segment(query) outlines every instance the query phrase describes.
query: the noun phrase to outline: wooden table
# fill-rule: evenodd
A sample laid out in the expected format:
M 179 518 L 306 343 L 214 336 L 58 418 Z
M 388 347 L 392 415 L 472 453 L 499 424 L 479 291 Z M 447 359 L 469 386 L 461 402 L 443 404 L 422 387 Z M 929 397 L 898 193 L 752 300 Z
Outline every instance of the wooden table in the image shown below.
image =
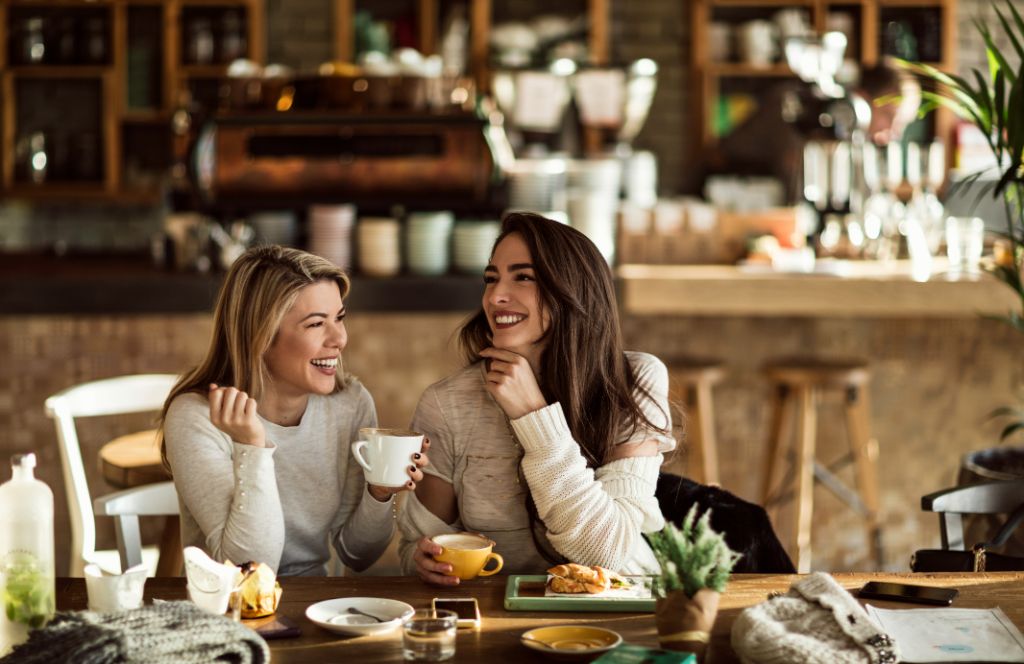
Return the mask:
M 99 455 L 104 479 L 111 485 L 121 489 L 125 489 L 168 480 L 170 476 L 162 462 L 155 430 L 147 430 L 115 438 L 100 449 Z M 176 576 L 183 573 L 183 558 L 180 531 L 180 518 L 176 516 L 166 516 L 159 549 L 160 553 L 156 572 L 157 576 Z
M 278 613 L 299 624 L 303 633 L 299 638 L 269 641 L 274 663 L 344 661 L 366 664 L 402 661 L 400 630 L 377 636 L 345 638 L 326 631 L 304 618 L 307 605 L 335 597 L 372 596 L 398 599 L 419 608 L 429 606 L 432 596 L 473 596 L 479 600 L 483 623 L 479 630 L 459 630 L 455 662 L 534 662 L 547 661 L 519 644 L 519 637 L 525 630 L 547 625 L 573 623 L 592 624 L 615 630 L 628 642 L 648 646 L 658 645 L 653 614 L 505 612 L 502 605 L 507 576 L 498 576 L 473 580 L 454 590 L 429 587 L 413 577 L 289 578 L 282 580 L 283 594 Z M 856 589 L 869 580 L 891 580 L 959 588 L 960 594 L 953 606 L 963 608 L 1001 607 L 1019 628 L 1024 629 L 1024 573 L 924 574 L 839 573 L 834 576 L 846 589 Z M 785 591 L 796 577 L 792 575 L 734 575 L 723 596 L 707 660 L 713 664 L 739 662 L 728 643 L 731 625 L 742 609 L 765 600 L 769 591 Z M 83 579 L 58 579 L 58 610 L 84 609 L 87 601 Z M 145 599 L 184 599 L 186 595 L 184 578 L 154 578 L 146 580 Z M 884 608 L 922 608 L 918 605 L 872 602 Z

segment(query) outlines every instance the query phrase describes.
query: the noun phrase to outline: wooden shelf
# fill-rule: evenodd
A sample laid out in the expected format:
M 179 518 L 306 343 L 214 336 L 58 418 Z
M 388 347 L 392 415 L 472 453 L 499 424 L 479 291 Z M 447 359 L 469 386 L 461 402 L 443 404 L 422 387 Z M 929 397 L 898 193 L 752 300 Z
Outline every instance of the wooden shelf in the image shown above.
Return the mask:
M 708 65 L 708 73 L 713 76 L 724 77 L 796 77 L 795 73 L 785 63 L 777 63 L 767 66 L 758 66 L 742 63 L 713 63 Z
M 723 81 L 730 81 L 730 89 L 743 88 L 742 83 L 733 83 L 736 78 L 784 78 L 795 76 L 783 62 L 766 67 L 754 67 L 741 63 L 719 63 L 710 61 L 709 26 L 713 20 L 721 20 L 715 10 L 719 8 L 746 8 L 767 10 L 786 7 L 806 8 L 810 24 L 819 35 L 825 30 L 828 14 L 840 8 L 851 8 L 857 15 L 859 39 L 849 54 L 863 67 L 873 66 L 881 61 L 880 40 L 882 12 L 887 9 L 906 7 L 932 11 L 941 17 L 941 62 L 926 63 L 946 72 L 956 68 L 956 0 L 690 0 L 692 33 L 690 63 L 694 74 L 691 78 L 696 108 L 700 109 L 697 123 L 688 123 L 688 128 L 695 125 L 697 132 L 696 144 L 701 151 L 713 150 L 718 139 L 712 132 L 712 114 Z M 935 135 L 948 142 L 952 141 L 955 119 L 949 111 L 940 108 L 935 116 Z M 737 17 L 733 22 L 734 27 L 743 21 Z M 770 11 L 756 13 L 768 16 Z
M 800 7 L 813 7 L 819 0 L 710 0 L 711 6 L 720 7 L 758 7 L 777 8 Z
M 210 64 L 208 65 L 184 65 L 180 66 L 179 71 L 182 77 L 187 78 L 225 78 L 227 75 L 228 64 Z
M 122 122 L 136 124 L 169 122 L 172 114 L 172 112 L 158 109 L 129 109 L 122 113 L 121 118 Z
M 88 202 L 118 203 L 126 205 L 153 204 L 160 202 L 164 196 L 162 190 L 153 188 L 145 189 L 124 188 L 116 190 L 103 189 L 103 182 L 54 182 L 35 185 L 17 182 L 7 189 L 0 189 L 0 200 L 51 201 L 56 198 L 63 200 L 74 200 Z
M 120 0 L 5 0 L 10 7 L 29 7 L 35 9 L 50 7 L 73 8 L 90 9 L 100 7 L 112 7 Z
M 84 79 L 101 78 L 113 70 L 112 66 L 94 65 L 77 65 L 73 66 L 61 65 L 13 65 L 6 70 L 16 78 L 31 79 Z
M 182 39 L 189 13 L 182 8 L 194 7 L 197 14 L 218 8 L 233 9 L 245 14 L 245 35 L 248 48 L 246 57 L 257 62 L 264 62 L 266 44 L 264 0 L 0 0 L 0 85 L 0 199 L 93 201 L 111 204 L 154 204 L 162 200 L 162 192 L 147 185 L 126 183 L 124 167 L 126 130 L 157 131 L 166 128 L 169 143 L 171 110 L 181 99 L 190 78 L 221 78 L 226 75 L 227 65 L 183 66 Z M 18 108 L 18 81 L 34 79 L 50 80 L 71 79 L 96 79 L 101 87 L 98 130 L 102 143 L 100 159 L 104 176 L 101 182 L 50 182 L 37 186 L 15 180 L 13 157 L 23 113 L 32 113 Z M 69 8 L 102 10 L 109 39 L 108 50 L 110 65 L 13 65 L 5 68 L 13 7 L 25 15 L 25 8 L 75 17 Z M 159 108 L 130 109 L 126 107 L 129 45 L 133 38 L 147 39 L 154 30 L 163 37 L 151 47 L 155 67 L 159 61 L 159 72 L 145 73 L 152 77 L 152 90 L 159 90 Z M 132 8 L 148 8 L 146 24 L 137 35 L 133 34 Z

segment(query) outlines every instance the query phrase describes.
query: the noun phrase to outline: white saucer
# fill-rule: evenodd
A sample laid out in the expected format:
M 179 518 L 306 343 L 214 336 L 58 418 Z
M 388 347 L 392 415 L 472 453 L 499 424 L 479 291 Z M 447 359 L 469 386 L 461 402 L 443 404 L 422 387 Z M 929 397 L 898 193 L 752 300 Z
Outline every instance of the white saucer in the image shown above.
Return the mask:
M 367 598 L 354 597 L 327 600 L 311 605 L 306 609 L 306 617 L 319 626 L 335 633 L 358 636 L 385 632 L 396 628 L 407 618 L 414 613 L 413 607 L 406 603 L 395 600 L 380 598 Z M 382 619 L 387 622 L 375 622 L 371 618 L 347 612 L 350 607 L 355 608 Z

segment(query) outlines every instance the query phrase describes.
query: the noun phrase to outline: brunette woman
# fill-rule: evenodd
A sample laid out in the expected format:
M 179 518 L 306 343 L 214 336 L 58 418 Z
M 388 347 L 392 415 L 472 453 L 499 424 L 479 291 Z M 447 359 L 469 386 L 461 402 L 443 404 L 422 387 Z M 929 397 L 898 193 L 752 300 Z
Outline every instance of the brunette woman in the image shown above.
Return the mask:
M 630 573 L 657 569 L 656 562 L 641 533 L 662 529 L 664 522 L 654 493 L 663 454 L 674 448 L 667 399 L 667 370 L 661 362 L 651 355 L 623 350 L 611 271 L 590 239 L 572 228 L 534 214 L 518 213 L 507 216 L 484 275 L 485 286 L 481 310 L 464 325 L 459 338 L 469 366 L 428 388 L 419 403 L 412 426 L 432 440 L 431 466 L 400 514 L 403 567 L 431 583 L 457 584 L 449 566 L 430 557 L 441 550 L 427 538 L 440 533 L 467 530 L 482 533 L 495 541 L 508 573 L 536 572 L 564 560 Z

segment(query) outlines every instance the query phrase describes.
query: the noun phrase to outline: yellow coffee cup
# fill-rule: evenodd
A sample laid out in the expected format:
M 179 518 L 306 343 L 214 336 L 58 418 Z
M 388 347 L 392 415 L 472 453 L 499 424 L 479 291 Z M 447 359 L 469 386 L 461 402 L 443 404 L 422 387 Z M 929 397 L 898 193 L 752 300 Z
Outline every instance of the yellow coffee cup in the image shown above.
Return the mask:
M 468 580 L 481 576 L 489 576 L 497 573 L 502 569 L 503 561 L 502 556 L 492 551 L 495 543 L 487 538 L 473 533 L 454 533 L 437 535 L 431 538 L 432 542 L 442 547 L 442 553 L 434 556 L 435 561 L 449 563 L 452 567 L 452 574 L 462 580 Z M 484 569 L 490 560 L 496 561 L 496 566 L 492 569 Z

